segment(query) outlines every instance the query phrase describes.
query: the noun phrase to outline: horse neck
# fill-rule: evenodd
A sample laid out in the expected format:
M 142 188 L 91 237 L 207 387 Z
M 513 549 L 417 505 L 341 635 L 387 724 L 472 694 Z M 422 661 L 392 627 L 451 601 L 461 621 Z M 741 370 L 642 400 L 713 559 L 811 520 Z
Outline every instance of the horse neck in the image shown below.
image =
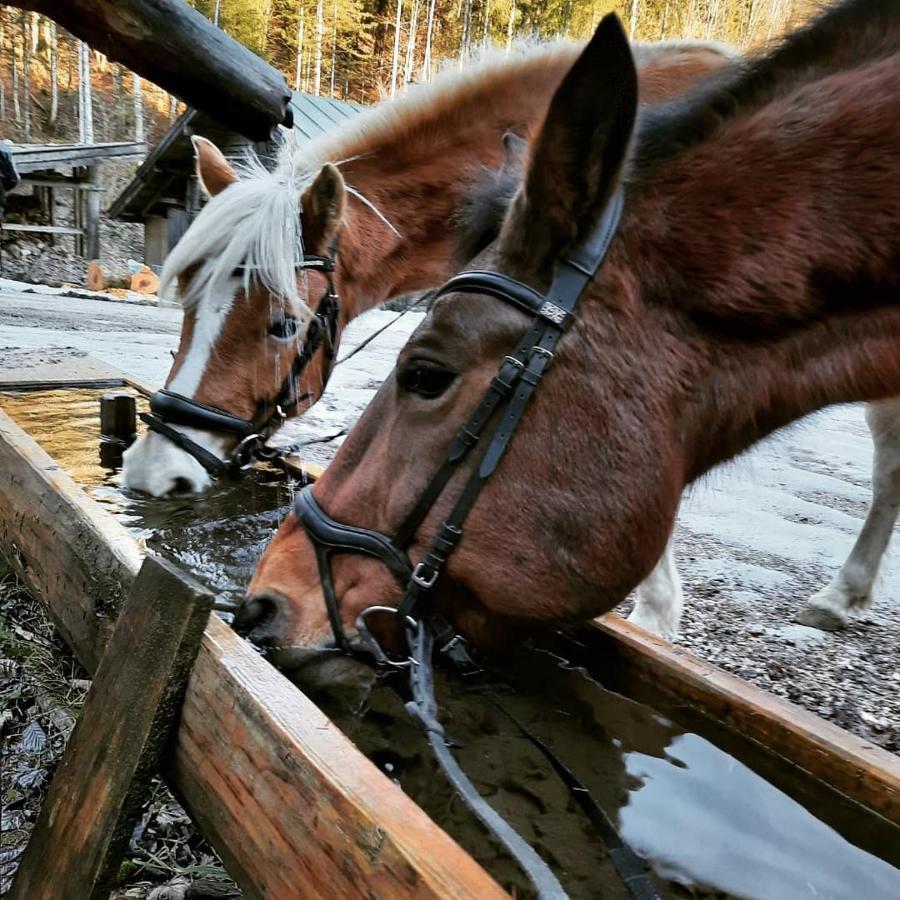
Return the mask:
M 718 136 L 660 167 L 638 193 L 630 236 L 623 234 L 626 255 L 641 262 L 632 271 L 643 301 L 640 307 L 678 341 L 675 384 L 681 385 L 676 428 L 683 442 L 686 483 L 780 427 L 828 404 L 877 399 L 900 393 L 900 191 L 894 174 L 900 169 L 900 132 L 894 86 L 900 76 L 900 60 L 893 58 L 827 78 L 729 125 Z
M 562 48 L 555 56 L 541 55 L 541 65 L 517 67 L 517 79 L 496 79 L 492 88 L 446 110 L 439 120 L 425 120 L 406 134 L 366 145 L 365 140 L 341 152 L 346 157 L 358 157 L 340 167 L 346 181 L 390 222 L 392 229 L 358 198 L 351 196 L 340 240 L 339 278 L 344 312 L 347 321 L 395 295 L 435 286 L 452 273 L 457 240 L 455 222 L 462 195 L 483 166 L 497 167 L 503 157 L 502 135 L 509 130 L 526 137 L 545 113 L 553 91 L 571 64 L 575 49 Z

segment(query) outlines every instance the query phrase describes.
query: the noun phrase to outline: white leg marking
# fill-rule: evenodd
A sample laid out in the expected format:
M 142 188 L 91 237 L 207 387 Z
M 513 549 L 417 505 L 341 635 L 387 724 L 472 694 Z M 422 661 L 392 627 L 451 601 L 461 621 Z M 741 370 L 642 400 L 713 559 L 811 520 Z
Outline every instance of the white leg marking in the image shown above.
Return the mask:
M 831 582 L 812 597 L 811 603 L 798 614 L 797 620 L 803 624 L 825 630 L 834 630 L 845 626 L 851 611 L 870 605 L 873 587 L 881 561 L 889 543 L 900 508 L 900 398 L 866 405 L 866 418 L 874 443 L 872 487 L 873 491 L 871 505 L 861 532 L 848 558 Z
M 672 536 L 670 537 L 662 556 L 649 576 L 636 589 L 636 604 L 628 620 L 670 641 L 676 639 L 678 635 L 683 604 L 683 592 L 680 577 L 677 570 Z

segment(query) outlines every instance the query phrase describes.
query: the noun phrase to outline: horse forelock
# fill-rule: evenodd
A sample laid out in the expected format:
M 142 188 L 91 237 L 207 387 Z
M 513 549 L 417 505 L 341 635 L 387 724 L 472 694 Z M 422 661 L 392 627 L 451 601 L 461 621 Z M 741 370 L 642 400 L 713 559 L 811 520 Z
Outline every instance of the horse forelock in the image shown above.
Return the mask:
M 179 277 L 190 270 L 190 280 L 177 294 L 186 312 L 204 305 L 216 306 L 231 301 L 234 291 L 235 269 L 242 268 L 245 293 L 251 277 L 259 281 L 276 302 L 280 302 L 295 315 L 303 319 L 311 313 L 298 287 L 298 265 L 304 254 L 301 196 L 325 163 L 304 147 L 299 148 L 289 133 L 282 141 L 274 169 L 268 170 L 252 152 L 234 166 L 240 179 L 208 201 L 166 260 L 160 279 L 160 294 L 174 298 Z M 300 288 L 304 280 L 301 273 Z

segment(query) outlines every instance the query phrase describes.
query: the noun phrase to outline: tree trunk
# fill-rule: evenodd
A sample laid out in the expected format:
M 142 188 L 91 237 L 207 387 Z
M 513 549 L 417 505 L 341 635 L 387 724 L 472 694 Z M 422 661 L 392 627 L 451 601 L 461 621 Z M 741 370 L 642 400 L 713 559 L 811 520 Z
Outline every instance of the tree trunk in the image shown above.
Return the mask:
M 23 47 L 22 77 L 23 128 L 24 142 L 31 142 L 31 109 L 30 86 L 30 75 L 32 48 L 30 29 L 30 13 L 23 11 L 21 15 L 21 23 Z
M 629 38 L 633 41 L 637 25 L 639 0 L 632 0 L 631 8 Z
M 484 0 L 483 23 L 483 28 L 482 43 L 486 48 L 490 39 L 490 0 Z
M 426 31 L 426 39 L 422 70 L 422 80 L 427 81 L 430 79 L 433 30 L 435 13 L 436 0 L 429 0 L 429 4 Z
M 7 0 L 17 6 L 45 14 L 114 61 L 121 62 L 195 108 L 207 111 L 223 124 L 254 140 L 267 140 L 274 124 L 290 124 L 290 87 L 282 74 L 214 25 L 200 13 L 182 0 L 21 0 Z
M 401 30 L 402 0 L 397 0 L 397 7 L 392 59 L 391 78 L 391 84 L 390 93 L 392 97 L 395 95 L 399 61 L 400 34 Z
M 213 19 L 213 24 L 218 26 L 220 17 L 221 4 L 221 0 L 215 0 L 214 12 Z
M 51 95 L 50 104 L 49 123 L 51 127 L 55 128 L 58 117 L 59 87 L 59 48 L 56 23 L 51 21 L 50 24 L 50 79 Z
M 305 3 L 300 5 L 298 29 L 298 33 L 294 87 L 296 91 L 300 91 L 301 81 L 301 68 L 302 64 L 305 24 Z
M 330 79 L 330 87 L 329 96 L 334 99 L 335 78 L 337 58 L 336 57 L 336 49 L 337 11 L 337 0 L 334 0 L 333 9 L 333 18 L 332 53 Z
M 132 73 L 133 99 L 134 121 L 134 140 L 140 142 L 144 141 L 143 93 L 141 77 L 136 73 Z
M 472 0 L 463 0 L 463 24 L 460 47 L 459 62 L 461 67 L 464 59 L 467 55 L 469 50 L 472 4 Z
M 90 49 L 85 42 L 79 41 L 78 47 L 79 59 L 79 139 L 80 143 L 92 144 L 94 142 L 93 113 L 91 90 L 91 70 Z
M 512 0 L 510 10 L 507 28 L 507 43 L 506 47 L 507 53 L 510 51 L 514 33 L 514 27 L 516 12 L 516 0 Z
M 324 0 L 317 0 L 317 7 L 315 57 L 315 71 L 314 92 L 316 96 L 320 95 L 321 87 L 322 49 L 324 30 Z
M 417 31 L 420 0 L 414 0 L 411 13 L 409 31 L 407 43 L 406 61 L 404 71 L 404 85 L 409 84 L 413 78 L 413 73 Z

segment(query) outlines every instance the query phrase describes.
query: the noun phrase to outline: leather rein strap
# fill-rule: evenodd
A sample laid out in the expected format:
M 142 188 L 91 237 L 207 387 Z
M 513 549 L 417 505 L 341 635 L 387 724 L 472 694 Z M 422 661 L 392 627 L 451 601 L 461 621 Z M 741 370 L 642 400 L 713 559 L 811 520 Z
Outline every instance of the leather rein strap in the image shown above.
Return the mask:
M 211 475 L 220 476 L 237 473 L 250 466 L 256 457 L 264 457 L 263 447 L 267 439 L 280 427 L 285 417 L 285 411 L 298 403 L 296 388 L 299 377 L 317 351 L 322 347 L 325 355 L 323 385 L 327 384 L 335 363 L 340 306 L 333 279 L 336 249 L 333 244 L 327 256 L 307 255 L 296 265 L 299 270 L 323 272 L 327 279 L 327 288 L 308 327 L 302 344 L 275 398 L 263 404 L 263 416 L 250 421 L 163 388 L 150 397 L 150 411 L 139 416 L 150 430 L 162 435 L 191 456 Z M 224 461 L 174 426 L 187 427 L 237 438 L 237 447 L 228 459 Z
M 324 599 L 336 646 L 350 653 L 357 649 L 345 635 L 329 559 L 336 552 L 359 552 L 379 558 L 404 589 L 399 607 L 370 607 L 361 613 L 355 625 L 366 648 L 380 664 L 409 669 L 412 701 L 407 708 L 420 721 L 443 770 L 468 805 L 508 849 L 532 881 L 542 899 L 567 896 L 550 869 L 507 823 L 486 803 L 452 757 L 439 722 L 431 682 L 431 651 L 436 635 L 439 650 L 453 659 L 468 658 L 462 639 L 433 609 L 421 609 L 462 536 L 464 523 L 482 487 L 498 465 L 532 395 L 553 358 L 560 338 L 573 322 L 576 303 L 604 260 L 621 218 L 624 197 L 620 188 L 612 195 L 594 231 L 574 252 L 559 260 L 550 289 L 546 295 L 499 272 L 471 271 L 454 276 L 437 292 L 437 296 L 458 292 L 485 294 L 516 307 L 532 317 L 532 323 L 512 353 L 504 359 L 474 412 L 452 440 L 447 456 L 392 539 L 377 531 L 340 523 L 329 516 L 314 499 L 312 484 L 299 493 L 295 501 L 295 514 L 315 547 Z M 485 448 L 456 501 L 421 560 L 414 566 L 407 551 L 419 527 L 471 449 L 480 443 Z M 410 652 L 406 660 L 391 660 L 368 629 L 366 618 L 373 612 L 397 615 L 406 635 Z

